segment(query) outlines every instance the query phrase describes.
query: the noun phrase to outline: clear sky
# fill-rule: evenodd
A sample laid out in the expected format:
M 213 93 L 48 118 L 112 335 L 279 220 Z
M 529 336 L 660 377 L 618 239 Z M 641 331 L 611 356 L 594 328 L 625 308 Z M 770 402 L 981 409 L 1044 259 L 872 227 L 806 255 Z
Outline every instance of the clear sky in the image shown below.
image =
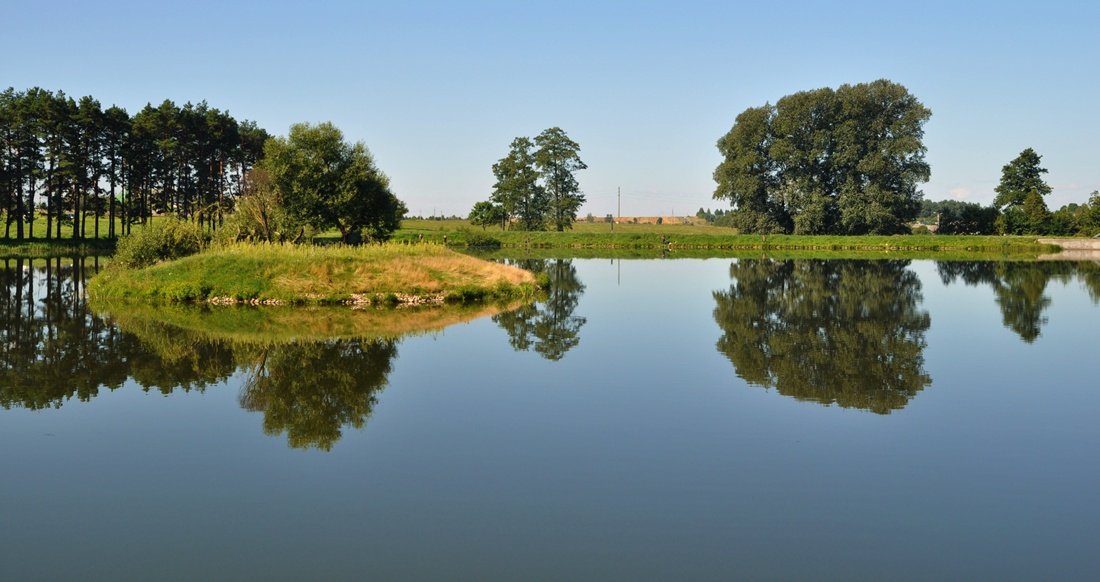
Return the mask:
M 0 85 L 22 90 L 37 86 L 137 112 L 147 103 L 201 101 L 283 136 L 294 122 L 332 121 L 352 141 L 364 141 L 412 215 L 466 215 L 476 201 L 489 199 L 493 181 L 491 165 L 506 155 L 511 141 L 558 125 L 578 144 L 588 168 L 577 175 L 587 199 L 580 215 L 617 213 L 617 188 L 622 192 L 622 215 L 681 215 L 728 205 L 712 198 L 717 139 L 729 130 L 737 114 L 798 91 L 887 79 L 902 84 L 933 112 L 924 134 L 933 178 L 922 187 L 927 200 L 959 199 L 990 204 L 1003 166 L 1029 146 L 1040 154 L 1053 192 L 1047 201 L 1052 210 L 1100 190 L 1100 2 L 1052 0 L 1045 2 L 988 1 L 706 2 L 679 1 L 423 2 L 315 2 L 3 0 L 0 9 Z

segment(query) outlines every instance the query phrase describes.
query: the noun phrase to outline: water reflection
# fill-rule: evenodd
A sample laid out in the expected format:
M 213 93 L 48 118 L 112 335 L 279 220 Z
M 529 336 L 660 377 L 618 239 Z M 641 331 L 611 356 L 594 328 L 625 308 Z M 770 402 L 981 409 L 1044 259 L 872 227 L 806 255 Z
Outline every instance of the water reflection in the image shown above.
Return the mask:
M 927 311 L 921 310 L 921 282 L 905 260 L 863 261 L 813 259 L 795 260 L 742 259 L 731 264 L 730 275 L 734 281 L 729 290 L 713 292 L 716 305 L 714 316 L 723 333 L 716 348 L 731 360 L 738 376 L 755 385 L 776 389 L 779 393 L 802 400 L 886 414 L 902 408 L 932 380 L 924 370 L 925 333 L 931 324 Z
M 96 395 L 101 386 L 113 388 L 121 385 L 127 377 L 125 356 L 134 342 L 89 313 L 82 290 L 87 275 L 98 268 L 98 258 L 56 258 L 46 259 L 5 259 L 0 274 L 0 285 L 5 291 L 0 302 L 0 405 L 8 409 L 15 406 L 33 409 L 57 407 L 66 400 L 74 397 L 86 401 Z
M 1049 321 L 1043 314 L 1051 304 L 1051 299 L 1045 293 L 1048 283 L 1053 280 L 1066 284 L 1076 278 L 1080 279 L 1094 303 L 1100 302 L 1100 264 L 1093 262 L 1065 262 L 1061 261 L 1039 262 L 950 262 L 938 261 L 936 267 L 943 284 L 948 285 L 960 280 L 969 286 L 988 285 L 993 289 L 995 300 L 1001 310 L 1004 326 L 1014 332 L 1027 343 L 1032 343 L 1041 336 L 1042 327 Z
M 99 388 L 118 389 L 129 379 L 148 391 L 170 394 L 176 391 L 201 391 L 225 384 L 235 373 L 245 372 L 238 399 L 244 409 L 264 414 L 264 432 L 273 436 L 285 434 L 290 446 L 328 450 L 339 440 L 345 427 L 363 429 L 392 370 L 401 336 L 432 333 L 454 323 L 500 313 L 507 306 L 428 307 L 415 309 L 281 308 L 134 305 L 112 309 L 108 320 L 94 315 L 83 293 L 84 280 L 99 265 L 95 258 L 72 260 L 10 260 L 0 272 L 0 283 L 8 292 L 0 305 L 0 403 L 4 408 L 55 409 L 74 397 L 84 402 L 99 394 Z
M 544 302 L 528 304 L 517 309 L 499 314 L 491 319 L 509 334 L 509 343 L 517 351 L 533 350 L 548 360 L 557 361 L 563 358 L 565 353 L 579 344 L 579 331 L 588 319 L 573 314 L 586 287 L 578 279 L 575 267 L 570 259 L 517 259 L 504 262 L 538 274 L 545 273 L 550 277 L 549 295 Z
M 249 370 L 249 377 L 242 387 L 239 400 L 244 409 L 264 413 L 263 427 L 266 434 L 276 436 L 285 432 L 290 445 L 299 448 L 314 447 L 328 451 L 341 436 L 343 427 L 348 426 L 361 430 L 377 402 L 377 395 L 388 383 L 388 376 L 397 353 L 395 340 L 365 340 L 295 343 L 266 347 L 257 355 Z

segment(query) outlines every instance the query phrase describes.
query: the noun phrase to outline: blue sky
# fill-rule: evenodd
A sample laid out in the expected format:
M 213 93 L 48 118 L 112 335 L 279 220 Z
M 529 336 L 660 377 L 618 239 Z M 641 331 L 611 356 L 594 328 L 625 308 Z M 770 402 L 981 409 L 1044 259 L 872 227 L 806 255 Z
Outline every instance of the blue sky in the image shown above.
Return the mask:
M 960 199 L 989 204 L 1004 165 L 1029 146 L 1043 156 L 1051 208 L 1086 200 L 1100 182 L 1100 3 L 1087 1 L 1011 2 L 637 2 L 233 2 L 72 2 L 4 0 L 0 54 L 0 85 L 22 90 L 37 86 L 78 97 L 88 95 L 135 113 L 147 103 L 203 101 L 282 136 L 294 122 L 332 121 L 352 141 L 364 141 L 413 215 L 466 215 L 475 201 L 488 199 L 493 183 L 491 165 L 506 154 L 511 141 L 557 125 L 578 143 L 588 168 L 577 175 L 587 199 L 580 215 L 616 213 L 616 189 L 622 188 L 622 215 L 692 214 L 701 207 L 727 207 L 713 198 L 712 172 L 720 160 L 715 145 L 740 112 L 802 90 L 887 79 L 902 84 L 934 112 L 924 135 L 933 178 L 923 186 L 926 200 Z

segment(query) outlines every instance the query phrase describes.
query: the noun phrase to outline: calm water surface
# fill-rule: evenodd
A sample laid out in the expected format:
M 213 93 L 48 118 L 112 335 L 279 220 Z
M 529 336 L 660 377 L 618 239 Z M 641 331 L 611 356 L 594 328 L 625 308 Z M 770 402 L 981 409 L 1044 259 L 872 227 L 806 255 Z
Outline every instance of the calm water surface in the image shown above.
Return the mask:
M 289 341 L 255 345 L 214 340 L 194 330 L 90 315 L 82 298 L 80 265 L 7 262 L 0 341 L 0 580 L 234 579 L 535 580 L 758 580 L 1097 579 L 1100 575 L 1100 505 L 1097 501 L 1100 399 L 1097 365 L 1100 330 L 1100 266 L 1094 263 L 966 263 L 739 259 L 575 260 L 530 263 L 560 283 L 548 303 L 396 340 Z

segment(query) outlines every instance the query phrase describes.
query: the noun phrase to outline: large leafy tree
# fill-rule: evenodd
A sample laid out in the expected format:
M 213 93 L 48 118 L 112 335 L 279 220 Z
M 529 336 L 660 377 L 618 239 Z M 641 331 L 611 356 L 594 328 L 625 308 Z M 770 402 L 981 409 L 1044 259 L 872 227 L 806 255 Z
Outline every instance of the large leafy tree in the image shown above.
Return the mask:
M 363 143 L 347 144 L 341 131 L 329 122 L 314 125 L 304 123 L 292 125 L 288 137 L 271 138 L 264 146 L 265 157 L 258 166 L 269 174 L 286 210 L 295 218 L 319 230 L 338 228 L 345 243 L 354 243 L 363 236 L 371 240 L 386 240 L 399 226 L 407 207 L 389 190 L 389 178 L 377 168 L 371 155 Z
M 549 200 L 549 221 L 557 231 L 562 231 L 567 227 L 571 228 L 580 206 L 586 200 L 575 177 L 575 172 L 588 168 L 579 157 L 580 146 L 568 137 L 564 131 L 557 127 L 553 127 L 544 131 L 534 139 L 538 149 L 535 155 L 535 163 L 541 175 Z
M 474 205 L 468 217 L 468 219 L 473 226 L 480 226 L 484 229 L 489 226 L 497 224 L 501 225 L 503 230 L 506 219 L 506 213 L 502 207 L 489 201 L 480 201 Z
M 743 232 L 758 233 L 789 232 L 792 227 L 788 202 L 779 194 L 777 164 L 769 154 L 772 138 L 770 125 L 776 109 L 770 105 L 756 108 L 750 108 L 738 115 L 732 130 L 719 140 L 717 146 L 723 157 L 723 161 L 714 172 L 714 179 L 719 185 L 713 197 L 727 199 L 737 209 L 732 218 L 732 224 Z
M 922 195 L 917 186 L 929 178 L 931 169 L 924 159 L 923 126 L 932 113 L 901 85 L 884 79 L 870 83 L 806 91 L 783 97 L 773 106 L 750 108 L 738 116 L 734 126 L 717 144 L 723 160 L 713 175 L 718 185 L 713 197 L 729 200 L 733 208 L 732 222 L 746 233 L 792 232 L 800 234 L 887 234 L 907 232 L 907 223 L 917 216 Z
M 492 168 L 496 180 L 490 202 L 501 208 L 504 215 L 502 225 L 515 218 L 517 227 L 523 230 L 539 230 L 543 227 L 549 206 L 546 190 L 538 183 L 539 173 L 535 167 L 536 161 L 533 142 L 528 137 L 519 137 L 512 141 L 508 155 L 497 162 Z

